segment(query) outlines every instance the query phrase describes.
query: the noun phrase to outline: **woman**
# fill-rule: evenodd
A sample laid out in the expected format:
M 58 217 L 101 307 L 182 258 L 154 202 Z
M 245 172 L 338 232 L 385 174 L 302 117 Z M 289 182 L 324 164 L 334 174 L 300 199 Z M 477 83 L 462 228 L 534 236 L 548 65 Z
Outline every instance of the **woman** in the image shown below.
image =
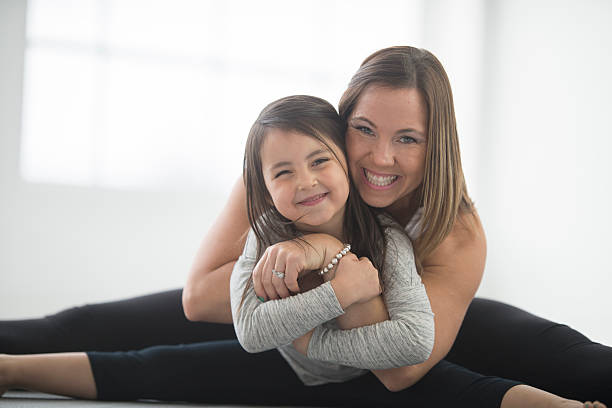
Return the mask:
M 612 372 L 612 349 L 592 342 L 573 330 L 536 317 L 504 304 L 480 299 L 472 300 L 483 274 L 486 246 L 483 229 L 468 197 L 461 169 L 450 85 L 441 65 L 429 52 L 408 47 L 397 47 L 379 51 L 368 58 L 353 78 L 340 103 L 340 115 L 348 122 L 347 147 L 350 168 L 361 196 L 371 206 L 384 208 L 412 234 L 421 272 L 435 316 L 435 342 L 431 357 L 423 363 L 386 372 L 385 384 L 391 389 L 404 391 L 391 394 L 397 403 L 417 403 L 495 406 L 533 406 L 529 398 L 542 399 L 543 391 L 511 381 L 516 380 L 571 399 L 611 400 L 611 386 L 603 382 Z M 110 321 L 132 312 L 129 323 L 149 314 L 152 320 L 147 332 L 139 327 L 134 331 L 109 330 L 113 336 L 122 333 L 117 341 L 98 340 L 92 335 L 71 344 L 61 339 L 45 351 L 38 344 L 13 350 L 0 344 L 2 352 L 31 352 L 67 350 L 136 348 L 151 344 L 168 344 L 234 337 L 229 325 L 223 333 L 210 325 L 192 325 L 180 321 L 179 290 L 120 303 L 90 306 L 83 310 L 73 310 L 41 322 L 16 322 L 3 325 L 20 339 L 26 329 L 41 333 L 35 325 L 56 324 L 83 327 L 82 320 L 97 314 Z M 229 277 L 235 261 L 241 253 L 248 222 L 244 207 L 245 193 L 241 183 L 237 183 L 224 210 L 203 241 L 182 296 L 185 315 L 193 321 L 231 322 L 229 302 Z M 367 395 L 379 395 L 369 376 L 361 384 L 351 382 L 329 386 L 321 405 L 334 405 L 336 396 L 343 403 L 365 390 Z M 282 297 L 284 288 L 271 288 L 268 282 L 272 267 L 263 265 L 254 277 L 258 292 L 270 298 Z M 384 311 L 372 310 L 365 320 L 384 318 Z M 551 401 L 562 403 L 551 395 Z

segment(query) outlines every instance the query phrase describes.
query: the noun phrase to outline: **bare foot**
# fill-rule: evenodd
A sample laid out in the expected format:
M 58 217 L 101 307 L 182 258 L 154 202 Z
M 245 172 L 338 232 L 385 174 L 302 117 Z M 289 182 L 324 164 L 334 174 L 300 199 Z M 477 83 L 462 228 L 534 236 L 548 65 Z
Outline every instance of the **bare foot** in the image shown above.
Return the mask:
M 584 401 L 583 407 L 588 408 L 607 408 L 606 405 L 598 401 L 590 402 L 592 401 L 586 401 L 585 403 Z
M 521 408 L 525 407 L 538 408 L 606 408 L 605 404 L 598 402 L 592 402 L 588 401 L 584 403 L 579 401 L 566 399 L 550 393 L 524 384 L 512 387 L 508 390 L 502 399 L 501 408 Z
M 8 368 L 6 363 L 9 356 L 4 354 L 0 354 L 0 397 L 10 388 L 9 381 Z
M 582 403 L 578 401 L 572 400 L 567 400 L 565 399 L 551 406 L 558 408 L 607 408 L 606 405 L 598 401 L 593 402 L 589 401 Z

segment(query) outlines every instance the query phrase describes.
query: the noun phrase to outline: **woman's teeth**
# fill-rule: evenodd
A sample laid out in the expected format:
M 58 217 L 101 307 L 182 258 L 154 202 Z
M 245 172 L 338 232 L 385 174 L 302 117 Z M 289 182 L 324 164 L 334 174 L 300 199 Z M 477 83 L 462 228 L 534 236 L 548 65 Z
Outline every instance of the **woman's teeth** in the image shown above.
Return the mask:
M 375 185 L 378 186 L 386 186 L 391 184 L 399 177 L 397 176 L 381 176 L 375 175 L 364 169 L 365 171 L 365 175 L 367 179 L 370 183 Z

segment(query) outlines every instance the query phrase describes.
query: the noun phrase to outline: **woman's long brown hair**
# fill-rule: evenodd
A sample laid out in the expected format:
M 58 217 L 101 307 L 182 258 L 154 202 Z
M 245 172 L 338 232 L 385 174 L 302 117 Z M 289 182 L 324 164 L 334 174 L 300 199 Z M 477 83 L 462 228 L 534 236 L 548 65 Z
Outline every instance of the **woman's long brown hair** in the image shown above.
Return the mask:
M 459 211 L 473 213 L 473 204 L 468 194 L 462 168 L 451 87 L 445 71 L 438 59 L 427 50 L 406 46 L 398 46 L 380 50 L 367 57 L 351 80 L 339 103 L 339 112 L 343 121 L 347 123 L 363 92 L 370 86 L 382 86 L 394 89 L 409 88 L 418 90 L 427 104 L 428 116 L 428 128 L 426 158 L 424 178 L 415 195 L 416 207 L 424 207 L 420 234 L 414 245 L 418 266 L 440 244 L 453 228 Z

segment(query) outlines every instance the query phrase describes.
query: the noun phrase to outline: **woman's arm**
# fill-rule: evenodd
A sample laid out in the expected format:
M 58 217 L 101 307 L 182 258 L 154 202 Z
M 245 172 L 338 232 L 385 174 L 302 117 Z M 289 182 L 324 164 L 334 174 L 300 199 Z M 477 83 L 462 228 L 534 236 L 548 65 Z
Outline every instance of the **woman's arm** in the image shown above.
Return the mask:
M 203 321 L 225 323 L 232 323 L 229 293 L 230 275 L 236 261 L 242 252 L 249 225 L 246 210 L 246 194 L 242 178 L 235 183 L 226 205 L 204 238 L 198 250 L 186 284 L 183 290 L 183 307 L 187 319 L 194 321 Z
M 433 350 L 430 357 L 424 362 L 420 364 L 384 370 L 373 370 L 373 372 L 390 391 L 399 391 L 416 383 L 436 364 L 447 355 L 454 342 L 468 307 L 475 294 L 483 275 L 486 255 L 486 240 L 483 228 L 476 212 L 472 215 L 468 214 L 461 214 L 452 231 L 423 263 L 422 277 L 435 317 L 435 338 Z M 353 324 L 370 324 L 387 319 L 386 313 L 378 305 L 363 314 L 364 320 Z
M 387 247 L 384 269 L 382 276 L 384 288 L 383 297 L 386 310 L 379 308 L 385 317 L 388 312 L 389 319 L 384 318 L 376 324 L 364 325 L 348 330 L 333 329 L 322 326 L 315 328 L 309 339 L 306 355 L 314 359 L 361 368 L 374 369 L 386 369 L 424 362 L 430 356 L 434 341 L 434 319 L 425 289 L 416 270 L 411 242 L 402 230 L 395 228 L 386 229 Z M 357 314 L 367 307 L 357 304 L 348 308 L 354 316 L 352 320 L 357 321 Z M 303 343 L 301 338 L 295 345 L 298 351 Z M 378 302 L 368 302 L 370 307 L 377 307 Z M 343 272 L 339 268 L 337 274 Z

